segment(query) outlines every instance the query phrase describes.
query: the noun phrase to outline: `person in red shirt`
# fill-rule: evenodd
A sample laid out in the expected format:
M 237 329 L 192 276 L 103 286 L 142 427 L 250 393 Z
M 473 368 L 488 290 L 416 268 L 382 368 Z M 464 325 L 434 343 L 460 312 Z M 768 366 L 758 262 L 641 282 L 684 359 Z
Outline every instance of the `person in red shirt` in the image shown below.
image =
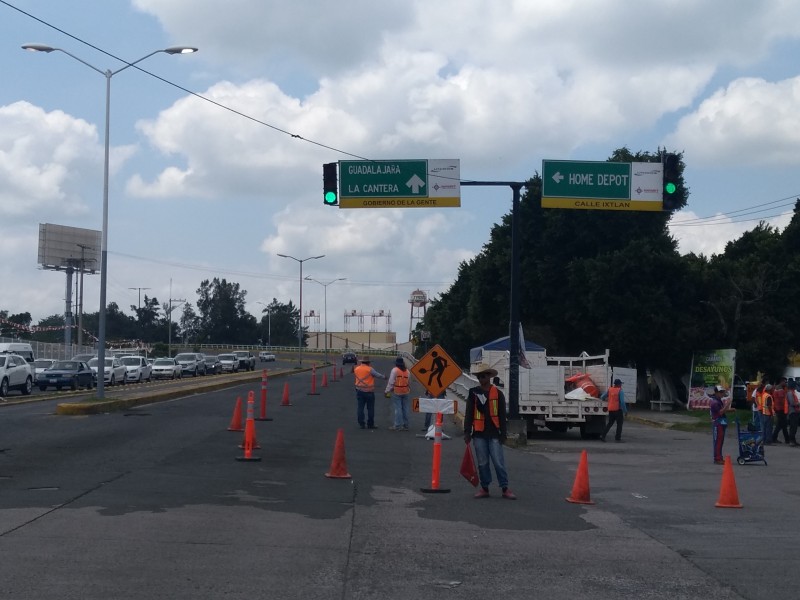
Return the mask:
M 787 380 L 783 376 L 773 391 L 773 402 L 776 421 L 775 427 L 772 438 L 772 443 L 781 443 L 778 439 L 779 433 L 783 432 L 784 443 L 789 444 L 789 439 L 786 394 L 786 384 Z

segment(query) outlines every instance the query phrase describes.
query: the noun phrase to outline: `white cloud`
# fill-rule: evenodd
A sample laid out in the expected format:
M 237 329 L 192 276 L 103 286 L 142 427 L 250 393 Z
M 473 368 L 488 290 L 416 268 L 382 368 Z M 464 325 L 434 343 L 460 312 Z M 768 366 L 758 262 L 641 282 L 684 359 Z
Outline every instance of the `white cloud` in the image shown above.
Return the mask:
M 668 146 L 685 149 L 687 158 L 697 165 L 800 165 L 800 155 L 797 150 L 800 145 L 800 77 L 796 77 L 773 83 L 757 78 L 744 78 L 733 81 L 724 89 L 719 90 L 700 104 L 697 110 L 681 119 L 674 134 L 667 138 Z

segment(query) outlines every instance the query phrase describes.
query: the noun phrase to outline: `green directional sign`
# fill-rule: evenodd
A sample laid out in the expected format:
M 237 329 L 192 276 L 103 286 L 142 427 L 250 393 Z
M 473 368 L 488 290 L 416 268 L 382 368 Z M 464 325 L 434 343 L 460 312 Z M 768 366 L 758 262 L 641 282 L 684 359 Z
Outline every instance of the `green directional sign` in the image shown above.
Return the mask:
M 395 160 L 357 161 L 339 161 L 339 208 L 392 208 L 415 207 L 445 207 L 460 206 L 460 168 L 458 159 L 448 160 L 439 159 L 409 160 Z
M 660 163 L 630 163 L 595 161 L 544 160 L 542 171 L 542 208 L 600 209 L 605 210 L 637 210 L 652 211 L 661 210 L 661 200 L 659 192 L 661 186 L 662 168 Z

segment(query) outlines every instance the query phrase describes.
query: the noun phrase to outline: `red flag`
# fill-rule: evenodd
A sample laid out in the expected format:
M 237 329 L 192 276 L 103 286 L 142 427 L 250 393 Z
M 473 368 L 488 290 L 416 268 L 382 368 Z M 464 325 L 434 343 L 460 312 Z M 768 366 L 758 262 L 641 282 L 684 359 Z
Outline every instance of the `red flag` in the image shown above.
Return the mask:
M 479 482 L 477 470 L 473 456 L 470 443 L 465 445 L 465 450 L 460 469 L 460 474 L 468 480 L 473 486 L 477 487 Z

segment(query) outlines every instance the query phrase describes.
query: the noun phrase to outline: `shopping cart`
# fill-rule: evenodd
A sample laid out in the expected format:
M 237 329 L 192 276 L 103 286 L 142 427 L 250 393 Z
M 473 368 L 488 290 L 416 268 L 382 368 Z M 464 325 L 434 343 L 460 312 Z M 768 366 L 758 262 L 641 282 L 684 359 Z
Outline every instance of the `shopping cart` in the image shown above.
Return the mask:
M 763 433 L 759 424 L 754 421 L 749 422 L 743 431 L 737 416 L 736 422 L 739 454 L 737 461 L 740 466 L 752 462 L 762 462 L 766 465 L 768 464 L 765 457 Z

